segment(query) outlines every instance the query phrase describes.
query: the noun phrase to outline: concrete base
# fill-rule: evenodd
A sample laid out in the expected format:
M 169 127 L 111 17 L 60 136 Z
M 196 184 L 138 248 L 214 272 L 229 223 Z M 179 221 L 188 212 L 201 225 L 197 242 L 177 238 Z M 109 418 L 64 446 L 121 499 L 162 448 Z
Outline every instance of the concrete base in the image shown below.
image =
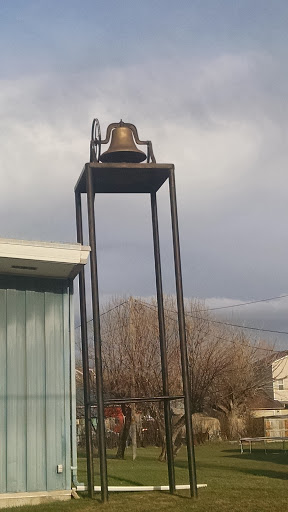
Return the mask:
M 58 491 L 46 491 L 34 492 L 14 493 L 10 493 L 0 494 L 0 509 L 4 508 L 28 505 L 36 505 L 53 501 L 67 501 L 71 499 L 71 488 L 70 490 Z

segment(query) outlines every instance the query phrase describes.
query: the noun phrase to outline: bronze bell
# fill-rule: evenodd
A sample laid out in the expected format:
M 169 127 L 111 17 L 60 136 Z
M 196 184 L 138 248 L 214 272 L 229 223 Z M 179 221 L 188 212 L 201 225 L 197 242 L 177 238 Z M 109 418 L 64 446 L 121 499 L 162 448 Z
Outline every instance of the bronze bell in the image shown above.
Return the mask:
M 119 163 L 123 162 L 128 163 L 140 163 L 146 159 L 146 154 L 142 151 L 138 149 L 134 141 L 132 132 L 130 128 L 125 126 L 116 127 L 112 132 L 110 148 L 102 154 L 99 158 L 101 162 L 106 163 Z

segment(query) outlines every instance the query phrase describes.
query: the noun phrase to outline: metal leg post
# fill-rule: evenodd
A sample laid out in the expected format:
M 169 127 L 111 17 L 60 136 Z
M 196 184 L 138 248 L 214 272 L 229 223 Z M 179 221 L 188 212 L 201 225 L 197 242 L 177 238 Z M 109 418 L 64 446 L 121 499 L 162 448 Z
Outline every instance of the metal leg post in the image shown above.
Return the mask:
M 82 357 L 83 379 L 84 404 L 85 426 L 86 448 L 88 494 L 90 498 L 94 498 L 94 482 L 93 459 L 92 429 L 91 422 L 90 388 L 89 373 L 88 339 L 87 330 L 86 294 L 85 289 L 85 275 L 84 268 L 81 268 L 79 275 L 79 287 L 80 307 L 81 329 Z M 75 194 L 76 213 L 77 235 L 77 242 L 83 244 L 83 228 L 82 221 L 81 198 L 80 194 Z
M 88 213 L 89 235 L 89 241 L 91 249 L 90 259 L 91 271 L 92 304 L 93 318 L 95 357 L 97 407 L 98 415 L 98 424 L 97 424 L 99 444 L 100 469 L 101 489 L 101 497 L 103 502 L 108 501 L 108 482 L 107 471 L 106 448 L 104 412 L 103 387 L 102 363 L 101 352 L 100 318 L 99 307 L 98 277 L 97 268 L 96 243 L 95 225 L 94 194 L 91 169 L 88 165 L 87 172 L 87 199 Z
M 167 359 L 166 340 L 163 297 L 162 279 L 161 266 L 160 249 L 157 204 L 156 193 L 151 193 L 151 208 L 153 233 L 154 251 L 155 269 L 157 296 L 158 310 L 159 334 L 161 357 L 161 366 L 162 372 L 163 392 L 163 396 L 169 396 L 168 367 Z M 169 490 L 172 495 L 175 491 L 175 475 L 173 449 L 171 420 L 170 401 L 168 400 L 164 400 L 164 414 L 165 422 L 166 444 L 169 482 Z
M 169 181 L 171 216 L 173 240 L 174 258 L 176 287 L 178 314 L 179 333 L 181 357 L 183 388 L 185 413 L 186 437 L 189 475 L 190 489 L 191 496 L 197 497 L 197 492 L 196 469 L 194 448 L 193 439 L 192 421 L 191 392 L 189 378 L 189 371 L 186 336 L 183 291 L 180 252 L 178 221 L 174 170 L 170 170 Z

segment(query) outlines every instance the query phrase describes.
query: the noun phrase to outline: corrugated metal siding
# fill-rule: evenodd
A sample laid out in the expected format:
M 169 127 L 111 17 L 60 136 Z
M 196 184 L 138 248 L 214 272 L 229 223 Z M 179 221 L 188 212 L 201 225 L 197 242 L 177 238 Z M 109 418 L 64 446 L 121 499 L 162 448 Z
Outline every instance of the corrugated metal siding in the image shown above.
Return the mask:
M 66 489 L 71 488 L 70 453 L 70 355 L 69 332 L 69 291 L 67 282 L 41 279 L 12 278 L 0 275 L 0 493 Z M 57 464 L 63 464 L 63 474 L 57 474 Z

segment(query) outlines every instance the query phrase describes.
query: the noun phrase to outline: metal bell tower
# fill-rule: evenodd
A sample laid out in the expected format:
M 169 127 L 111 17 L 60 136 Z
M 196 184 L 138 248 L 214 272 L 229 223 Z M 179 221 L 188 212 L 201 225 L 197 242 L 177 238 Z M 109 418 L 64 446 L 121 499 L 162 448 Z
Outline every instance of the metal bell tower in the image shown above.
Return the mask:
M 170 406 L 170 401 L 176 398 L 169 394 L 163 295 L 156 193 L 168 179 L 169 186 L 175 274 L 178 314 L 178 320 L 184 401 L 189 478 L 191 496 L 197 497 L 196 470 L 194 452 L 192 425 L 191 394 L 189 378 L 181 265 L 174 167 L 174 164 L 158 164 L 155 159 L 151 141 L 140 141 L 136 127 L 132 124 L 121 122 L 108 125 L 105 139 L 102 141 L 99 120 L 93 119 L 90 149 L 90 162 L 85 165 L 76 185 L 75 190 L 77 235 L 77 242 L 83 244 L 83 231 L 81 194 L 87 194 L 89 243 L 91 248 L 90 260 L 93 321 L 97 394 L 98 427 L 102 502 L 108 500 L 108 487 L 105 438 L 104 409 L 99 302 L 94 201 L 97 193 L 141 193 L 150 194 L 153 235 L 155 270 L 158 310 L 159 334 L 162 373 L 163 393 L 162 397 L 122 397 L 126 402 L 155 400 L 164 401 L 164 410 L 169 484 L 170 493 L 175 493 L 175 479 Z M 85 280 L 84 269 L 82 269 L 79 278 L 84 394 L 88 486 L 89 496 L 93 496 L 94 487 L 93 478 L 93 458 L 91 424 L 91 407 L 89 381 L 89 371 Z M 111 138 L 110 148 L 102 154 L 102 146 L 109 143 Z M 146 153 L 138 149 L 137 145 L 146 146 Z

